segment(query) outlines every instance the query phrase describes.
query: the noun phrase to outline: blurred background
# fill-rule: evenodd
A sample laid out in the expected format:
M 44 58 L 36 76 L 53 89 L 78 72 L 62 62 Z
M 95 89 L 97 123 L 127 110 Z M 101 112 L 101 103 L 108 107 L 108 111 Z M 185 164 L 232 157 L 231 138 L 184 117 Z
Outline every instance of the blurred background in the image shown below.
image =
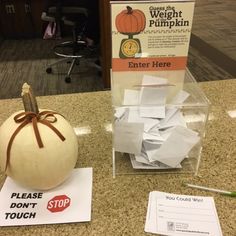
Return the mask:
M 110 86 L 109 80 L 110 56 L 110 28 L 109 1 L 87 1 L 93 8 L 92 17 L 96 16 L 98 20 L 93 20 L 91 24 L 98 40 L 92 38 L 91 47 L 85 49 L 85 58 L 81 59 L 80 65 L 75 67 L 71 76 L 72 80 L 71 83 L 64 83 L 65 72 L 71 64 L 67 63 L 56 65 L 53 69 L 54 73 L 46 74 L 46 69 L 48 64 L 55 62 L 58 58 L 53 52 L 52 47 L 71 36 L 70 28 L 63 27 L 62 37 L 46 40 L 43 39 L 44 32 L 48 22 L 41 20 L 41 14 L 48 5 L 48 1 L 30 0 L 2 0 L 0 3 L 0 99 L 13 98 L 20 97 L 21 87 L 24 82 L 28 82 L 33 88 L 37 96 L 44 95 L 84 92 L 107 90 Z M 196 0 L 191 39 L 188 58 L 188 67 L 198 82 L 205 81 L 231 79 L 236 78 L 236 0 Z M 80 1 L 73 1 L 80 4 Z

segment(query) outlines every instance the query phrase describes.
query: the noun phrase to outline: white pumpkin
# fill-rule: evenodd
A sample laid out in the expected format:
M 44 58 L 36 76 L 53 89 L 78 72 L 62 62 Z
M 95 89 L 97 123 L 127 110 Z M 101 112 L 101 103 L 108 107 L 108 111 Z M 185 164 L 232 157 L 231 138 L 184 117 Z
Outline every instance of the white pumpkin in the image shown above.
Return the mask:
M 78 150 L 78 145 L 77 138 L 72 128 L 63 116 L 57 114 L 53 114 L 57 119 L 57 121 L 51 124 L 66 138 L 63 142 L 52 129 L 45 125 L 38 122 L 38 128 L 43 144 L 44 148 L 39 148 L 35 135 L 32 123 L 30 123 L 21 129 L 14 139 L 10 151 L 10 159 L 6 170 L 6 174 L 19 183 L 29 188 L 41 190 L 47 190 L 57 186 L 63 182 L 67 178 L 77 162 Z M 0 165 L 3 172 L 5 167 L 7 158 L 7 146 L 12 135 L 20 124 L 15 122 L 14 119 L 15 115 L 25 111 L 18 111 L 12 115 L 4 122 L 0 128 Z

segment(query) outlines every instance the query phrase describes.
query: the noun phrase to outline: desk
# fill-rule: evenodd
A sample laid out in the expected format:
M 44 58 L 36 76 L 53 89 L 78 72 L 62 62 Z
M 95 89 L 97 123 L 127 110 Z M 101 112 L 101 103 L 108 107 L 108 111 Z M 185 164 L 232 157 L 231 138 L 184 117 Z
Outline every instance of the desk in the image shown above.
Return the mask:
M 236 232 L 236 225 L 235 221 L 236 217 L 236 199 L 231 198 L 212 193 L 184 187 L 180 184 L 184 181 L 201 185 L 223 189 L 236 190 L 236 161 L 236 80 L 225 80 L 223 81 L 207 82 L 199 83 L 212 103 L 212 107 L 208 124 L 206 137 L 204 142 L 201 165 L 198 177 L 173 174 L 138 176 L 119 176 L 114 179 L 112 178 L 111 133 L 110 128 L 112 114 L 111 109 L 111 95 L 109 91 L 55 96 L 39 97 L 38 102 L 40 107 L 53 109 L 65 115 L 74 127 L 80 127 L 80 135 L 78 136 L 79 148 L 79 156 L 77 167 L 93 167 L 93 189 L 92 212 L 92 221 L 88 223 L 31 226 L 23 227 L 0 227 L 0 235 L 4 236 L 33 235 L 61 235 L 113 235 L 149 235 L 144 232 L 144 228 L 149 192 L 155 190 L 175 193 L 180 194 L 188 194 L 210 196 L 214 197 L 222 229 L 224 236 L 233 236 Z M 12 113 L 17 110 L 22 108 L 21 99 L 0 100 L 0 124 Z M 0 182 L 2 186 L 4 179 L 4 175 L 0 174 Z

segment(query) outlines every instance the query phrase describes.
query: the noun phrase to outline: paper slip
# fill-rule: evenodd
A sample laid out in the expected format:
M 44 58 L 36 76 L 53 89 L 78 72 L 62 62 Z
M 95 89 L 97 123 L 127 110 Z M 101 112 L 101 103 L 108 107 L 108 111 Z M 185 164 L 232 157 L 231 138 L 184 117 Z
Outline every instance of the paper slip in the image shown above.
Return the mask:
M 146 159 L 148 163 L 146 163 L 144 164 L 155 165 L 155 163 L 158 163 L 158 165 L 166 168 L 173 168 L 173 167 L 167 165 L 159 161 L 154 161 L 152 158 L 152 156 L 156 154 L 157 150 L 162 146 L 159 144 L 154 143 L 150 143 L 146 141 L 144 142 L 143 143 L 144 148 L 143 152 L 146 153 Z M 180 163 L 178 163 L 174 168 L 180 168 L 182 167 Z M 135 157 L 136 161 L 142 162 L 140 158 L 136 158 L 136 155 Z M 183 159 L 182 157 L 181 161 Z M 142 153 L 141 154 L 143 157 Z
M 168 138 L 171 134 L 171 133 L 175 128 L 176 127 L 173 127 L 166 129 L 162 131 L 158 131 L 160 132 L 160 136 L 162 137 L 164 141 L 168 139 Z
M 143 158 L 142 161 L 137 161 L 138 158 L 139 160 L 143 157 L 140 156 L 136 159 L 137 156 L 130 155 L 130 158 L 132 166 L 135 169 L 141 169 L 152 170 L 156 169 L 157 170 L 169 169 L 171 168 L 161 163 L 156 162 L 155 164 L 150 164 L 149 162 L 143 163 L 145 162 Z M 181 164 L 180 167 L 178 168 L 181 168 Z
M 152 158 L 160 147 L 161 147 L 161 144 L 157 143 L 146 142 L 148 141 L 146 140 L 147 141 L 143 141 L 144 152 L 145 152 L 148 158 L 149 162 L 153 162 L 154 160 Z
M 201 236 L 223 236 L 221 229 L 215 205 L 213 197 L 192 196 L 188 195 L 180 195 L 154 191 L 149 194 L 148 208 L 147 211 L 145 227 L 146 232 L 172 236 L 182 236 L 180 235 L 188 236 L 192 235 Z
M 187 127 L 185 119 L 182 113 L 180 113 L 182 112 L 178 110 L 166 121 L 168 122 L 164 121 L 161 121 L 159 125 L 159 129 L 164 129 L 169 128 L 175 126 L 180 126 Z
M 167 94 L 168 92 L 168 88 L 166 87 L 142 87 L 140 93 L 140 104 L 145 105 L 165 105 L 166 101 Z M 167 79 L 151 76 L 145 75 L 143 77 L 142 84 L 143 86 L 158 85 L 166 85 L 168 81 L 167 80 Z
M 119 119 L 123 117 L 125 114 L 127 110 L 127 107 L 117 107 L 113 110 L 115 110 L 114 117 L 115 115 L 115 118 Z
M 165 140 L 160 134 L 156 133 L 155 134 L 149 133 L 144 132 L 143 135 L 143 140 L 146 140 L 159 141 L 160 144 L 163 143 L 164 139 Z
M 175 97 L 171 100 L 170 104 L 183 104 L 186 99 L 191 95 L 185 91 L 181 90 L 180 90 Z
M 143 134 L 144 128 L 144 124 L 142 123 L 137 123 L 119 122 L 115 122 L 114 127 L 114 137 L 113 142 L 115 151 L 122 152 L 126 153 L 139 154 L 141 153 L 142 143 Z
M 159 122 L 159 120 L 157 119 L 148 118 L 140 117 L 139 111 L 139 107 L 133 107 L 129 109 L 128 120 L 128 122 L 133 123 L 143 123 L 144 125 L 144 131 L 147 132 L 152 128 L 158 124 Z
M 152 155 L 152 153 L 155 153 L 158 148 L 162 145 L 158 144 L 160 145 L 153 143 L 149 143 L 145 141 L 144 140 L 142 149 L 140 155 L 130 155 L 133 168 L 138 169 L 168 169 L 173 168 L 158 161 L 155 161 L 151 160 L 150 162 L 150 158 L 148 156 Z M 176 168 L 182 168 L 182 166 L 180 164 L 175 167 Z M 153 168 L 154 167 L 156 168 Z
M 92 183 L 92 168 L 79 168 L 73 170 L 70 177 L 61 185 L 49 191 L 35 191 L 24 188 L 16 183 L 8 176 L 0 192 L 0 226 L 30 225 L 66 223 L 75 222 L 83 222 L 91 220 Z
M 143 87 L 141 88 L 140 97 L 140 104 L 143 105 L 163 105 L 166 103 L 167 91 L 167 87 L 160 87 L 155 88 L 151 87 Z
M 159 149 L 157 149 L 155 153 L 151 153 L 150 159 L 154 161 L 156 160 L 169 166 L 175 168 L 178 164 L 182 163 L 181 162 L 193 147 L 194 146 L 199 142 L 200 138 L 197 133 L 189 129 L 180 126 L 176 126 L 173 130 L 170 135 L 164 143 L 163 141 L 163 143 Z
M 158 124 L 151 129 L 150 129 L 148 133 L 152 135 L 159 136 L 160 136 L 159 126 L 159 122 Z
M 166 124 L 169 120 L 178 110 L 177 108 L 168 108 L 166 109 L 165 118 L 160 121 L 160 125 L 162 125 Z
M 165 106 L 148 106 L 144 107 L 140 107 L 140 117 L 158 118 L 165 118 Z
M 167 84 L 168 80 L 167 79 L 155 76 L 148 75 L 144 75 L 142 80 L 142 84 L 143 86 L 148 85 L 163 85 Z
M 125 88 L 124 93 L 123 105 L 139 105 L 140 93 L 140 91 L 138 90 L 134 90 L 126 89 Z

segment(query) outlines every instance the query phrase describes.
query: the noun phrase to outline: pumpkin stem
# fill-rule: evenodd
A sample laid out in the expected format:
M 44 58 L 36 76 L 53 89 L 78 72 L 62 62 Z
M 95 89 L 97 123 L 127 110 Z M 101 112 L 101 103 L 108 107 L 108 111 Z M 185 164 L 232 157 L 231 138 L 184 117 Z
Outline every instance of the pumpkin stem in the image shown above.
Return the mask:
M 37 114 L 39 113 L 39 111 L 36 99 L 31 88 L 31 86 L 26 83 L 24 83 L 22 87 L 22 92 L 21 94 L 25 111 L 28 112 L 33 112 Z
M 129 6 L 125 7 L 127 8 L 127 14 L 132 14 L 133 11 L 131 7 Z
M 131 39 L 133 39 L 133 34 L 128 34 L 128 38 Z

